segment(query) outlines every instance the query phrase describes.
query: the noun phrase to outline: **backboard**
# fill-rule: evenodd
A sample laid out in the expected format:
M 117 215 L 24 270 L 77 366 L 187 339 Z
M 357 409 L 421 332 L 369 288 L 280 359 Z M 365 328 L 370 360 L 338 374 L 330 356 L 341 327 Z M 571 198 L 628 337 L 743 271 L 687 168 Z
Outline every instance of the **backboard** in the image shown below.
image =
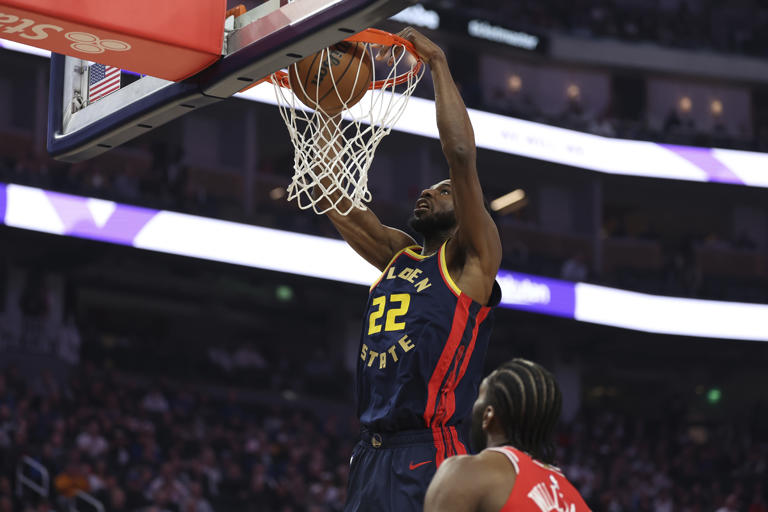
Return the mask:
M 206 69 L 183 81 L 174 82 L 150 76 L 144 76 L 122 88 L 90 104 L 87 98 L 89 61 L 53 53 L 51 60 L 47 144 L 49 153 L 57 160 L 75 162 L 91 158 L 196 109 L 224 100 L 248 86 L 302 58 L 371 26 L 411 5 L 412 0 L 298 0 L 280 5 L 286 0 L 270 0 L 239 16 L 228 18 L 222 30 L 224 34 L 222 58 Z

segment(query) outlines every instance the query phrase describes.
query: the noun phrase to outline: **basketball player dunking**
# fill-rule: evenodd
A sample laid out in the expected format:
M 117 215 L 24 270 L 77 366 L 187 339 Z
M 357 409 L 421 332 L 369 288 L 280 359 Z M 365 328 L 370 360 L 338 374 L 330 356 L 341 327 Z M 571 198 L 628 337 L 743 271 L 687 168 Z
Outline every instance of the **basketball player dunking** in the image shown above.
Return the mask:
M 427 492 L 424 510 L 428 512 L 584 512 L 590 511 L 578 491 L 569 483 L 558 468 L 552 465 L 554 430 L 560 415 L 561 395 L 558 385 L 553 376 L 538 364 L 522 359 L 515 359 L 502 365 L 483 380 L 472 414 L 472 449 L 481 451 L 478 455 L 455 457 L 447 460 L 438 471 Z
M 454 83 L 443 51 L 426 37 L 409 27 L 398 34 L 412 43 L 420 57 L 430 68 L 434 84 L 437 121 L 441 143 L 450 171 L 450 178 L 425 189 L 416 203 L 410 226 L 424 238 L 421 247 L 405 232 L 383 225 L 372 211 L 355 209 L 345 216 L 332 211 L 327 214 L 341 235 L 360 255 L 383 272 L 371 289 L 363 324 L 357 364 L 357 411 L 362 426 L 361 439 L 353 451 L 346 511 L 420 512 L 428 485 L 438 466 L 449 456 L 467 452 L 460 425 L 469 416 L 479 383 L 491 328 L 490 310 L 499 302 L 500 292 L 495 280 L 502 252 L 498 231 L 486 209 L 476 167 L 476 150 L 473 131 L 464 103 Z M 392 56 L 382 51 L 376 58 L 385 59 Z

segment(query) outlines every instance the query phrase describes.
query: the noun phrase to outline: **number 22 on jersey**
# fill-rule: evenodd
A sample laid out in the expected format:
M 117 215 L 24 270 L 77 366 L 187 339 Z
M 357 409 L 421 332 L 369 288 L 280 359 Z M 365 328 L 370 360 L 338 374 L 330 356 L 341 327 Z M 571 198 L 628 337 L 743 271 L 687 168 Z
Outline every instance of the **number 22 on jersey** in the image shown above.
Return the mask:
M 376 308 L 369 316 L 369 324 L 368 335 L 382 332 L 382 326 L 385 331 L 395 331 L 404 330 L 406 325 L 404 321 L 400 321 L 400 318 L 407 314 L 410 304 L 410 294 L 404 293 L 376 297 L 372 301 L 372 306 Z M 380 322 L 380 321 L 386 315 L 383 327 Z

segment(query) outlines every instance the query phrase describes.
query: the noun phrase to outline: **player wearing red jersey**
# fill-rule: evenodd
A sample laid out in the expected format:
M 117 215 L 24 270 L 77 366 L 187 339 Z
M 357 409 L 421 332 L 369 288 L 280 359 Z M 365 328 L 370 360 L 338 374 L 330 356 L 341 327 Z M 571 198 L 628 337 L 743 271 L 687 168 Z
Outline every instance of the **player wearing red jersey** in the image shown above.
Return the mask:
M 439 468 L 428 489 L 425 501 L 424 512 L 585 512 L 589 509 L 578 492 L 567 480 L 560 470 L 552 464 L 554 455 L 553 434 L 561 410 L 561 393 L 553 376 L 538 364 L 522 359 L 514 359 L 498 368 L 482 381 L 472 415 L 472 446 L 480 454 L 472 456 L 457 456 L 447 459 Z

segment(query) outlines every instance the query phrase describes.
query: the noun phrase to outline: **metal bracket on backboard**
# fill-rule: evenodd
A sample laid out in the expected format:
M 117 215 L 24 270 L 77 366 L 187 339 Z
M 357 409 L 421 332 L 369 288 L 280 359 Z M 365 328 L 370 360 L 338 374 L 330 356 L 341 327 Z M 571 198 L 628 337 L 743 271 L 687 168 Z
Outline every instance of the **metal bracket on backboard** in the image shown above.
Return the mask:
M 414 0 L 303 0 L 282 6 L 270 0 L 277 8 L 270 11 L 250 12 L 235 18 L 235 29 L 227 37 L 225 57 L 191 78 L 177 83 L 146 76 L 92 104 L 70 112 L 78 100 L 73 75 L 78 59 L 52 54 L 48 126 L 48 152 L 59 160 L 73 162 L 91 158 L 196 109 L 226 99 L 252 83 L 304 57 L 365 29 L 411 5 Z M 80 100 L 87 89 L 87 75 L 85 85 L 80 88 Z
M 64 76 L 64 84 L 62 101 L 63 105 L 62 111 L 63 121 L 63 125 L 66 126 L 70 123 L 72 115 L 86 106 L 88 86 L 87 62 L 79 59 L 71 59 L 67 62 L 67 66 Z

